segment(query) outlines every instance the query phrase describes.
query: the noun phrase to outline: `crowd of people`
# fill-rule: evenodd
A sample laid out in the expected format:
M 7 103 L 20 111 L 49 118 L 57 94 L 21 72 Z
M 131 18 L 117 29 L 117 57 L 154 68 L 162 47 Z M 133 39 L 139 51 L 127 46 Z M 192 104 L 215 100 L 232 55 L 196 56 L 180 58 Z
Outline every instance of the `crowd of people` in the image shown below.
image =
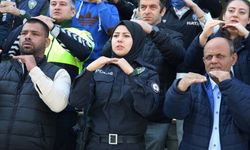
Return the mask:
M 220 0 L 48 0 L 6 0 L 0 2 L 0 49 L 1 54 L 0 73 L 0 149 L 7 150 L 173 150 L 250 150 L 250 39 L 249 34 L 250 14 L 250 0 L 229 0 L 223 1 L 223 6 Z M 176 134 L 178 142 L 176 149 L 171 149 L 167 144 L 169 129 L 173 122 L 176 127 Z

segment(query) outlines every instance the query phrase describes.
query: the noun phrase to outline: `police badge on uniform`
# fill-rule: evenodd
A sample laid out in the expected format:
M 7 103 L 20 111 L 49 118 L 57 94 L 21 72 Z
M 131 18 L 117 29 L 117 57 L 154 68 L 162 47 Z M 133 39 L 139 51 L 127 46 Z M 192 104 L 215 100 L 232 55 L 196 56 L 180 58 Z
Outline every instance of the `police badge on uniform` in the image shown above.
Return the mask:
M 28 3 L 29 10 L 30 9 L 32 9 L 36 7 L 37 3 L 37 1 L 35 0 L 29 0 Z
M 159 90 L 159 85 L 157 83 L 153 83 L 152 82 L 151 87 L 155 93 L 159 93 L 160 89 Z

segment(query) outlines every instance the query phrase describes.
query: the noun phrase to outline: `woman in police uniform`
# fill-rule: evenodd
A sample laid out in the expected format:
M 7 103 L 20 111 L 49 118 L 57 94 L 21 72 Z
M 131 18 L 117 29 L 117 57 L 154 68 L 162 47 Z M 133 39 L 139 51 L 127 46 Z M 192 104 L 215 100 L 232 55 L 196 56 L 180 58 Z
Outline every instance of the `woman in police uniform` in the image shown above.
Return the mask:
M 109 149 L 116 150 L 144 150 L 145 148 L 144 133 L 146 129 L 147 120 L 147 116 L 151 115 L 158 107 L 159 104 L 158 99 L 159 92 L 158 79 L 158 75 L 151 66 L 144 63 L 139 56 L 143 51 L 146 36 L 142 28 L 137 23 L 129 21 L 121 21 L 114 30 L 111 41 L 112 47 L 112 58 L 101 57 L 90 64 L 75 81 L 72 88 L 70 99 L 71 105 L 78 108 L 87 108 L 90 104 L 91 106 L 88 112 L 90 131 L 88 135 L 88 140 L 86 146 L 86 150 L 104 150 Z

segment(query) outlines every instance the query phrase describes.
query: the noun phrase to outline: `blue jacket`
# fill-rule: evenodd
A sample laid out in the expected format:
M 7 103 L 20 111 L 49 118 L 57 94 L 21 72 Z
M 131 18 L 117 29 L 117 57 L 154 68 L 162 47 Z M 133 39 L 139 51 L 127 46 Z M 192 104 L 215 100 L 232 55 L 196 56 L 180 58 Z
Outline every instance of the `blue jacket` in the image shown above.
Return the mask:
M 72 27 L 75 27 L 81 30 L 86 30 L 90 32 L 94 40 L 95 46 L 95 47 L 90 57 L 90 60 L 94 60 L 100 56 L 101 50 L 102 48 L 109 38 L 111 33 L 112 33 L 113 28 L 119 23 L 119 16 L 117 8 L 113 5 L 110 4 L 106 2 L 102 2 L 98 4 L 84 1 L 85 0 L 76 0 L 76 7 L 77 13 L 75 17 L 73 17 L 72 22 Z
M 184 119 L 184 133 L 182 142 L 180 146 L 180 150 L 207 150 L 208 148 L 213 126 L 213 118 L 211 109 L 208 97 L 206 90 L 206 83 L 198 84 L 194 84 L 185 92 L 181 92 L 176 88 L 178 81 L 177 79 L 171 87 L 167 93 L 164 106 L 164 112 L 167 116 L 179 119 Z M 221 92 L 222 96 L 220 111 L 220 119 L 219 121 L 221 150 L 248 150 L 248 144 L 250 129 L 250 86 L 245 84 L 238 80 L 233 78 L 233 79 L 223 81 L 218 85 Z

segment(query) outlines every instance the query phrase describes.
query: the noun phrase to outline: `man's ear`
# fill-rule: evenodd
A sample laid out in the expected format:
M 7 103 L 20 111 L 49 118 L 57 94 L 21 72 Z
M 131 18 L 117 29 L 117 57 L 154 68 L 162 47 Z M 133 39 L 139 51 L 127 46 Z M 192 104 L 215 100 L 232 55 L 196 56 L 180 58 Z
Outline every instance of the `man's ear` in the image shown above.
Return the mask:
M 71 15 L 73 18 L 76 14 L 76 9 L 71 9 Z
M 166 7 L 162 8 L 164 9 L 161 9 L 160 15 L 161 15 L 162 18 L 164 16 L 166 11 Z
M 45 47 L 47 48 L 50 44 L 50 39 L 48 37 L 46 40 Z
M 234 65 L 237 61 L 238 57 L 237 53 L 233 53 L 232 56 L 232 65 Z

